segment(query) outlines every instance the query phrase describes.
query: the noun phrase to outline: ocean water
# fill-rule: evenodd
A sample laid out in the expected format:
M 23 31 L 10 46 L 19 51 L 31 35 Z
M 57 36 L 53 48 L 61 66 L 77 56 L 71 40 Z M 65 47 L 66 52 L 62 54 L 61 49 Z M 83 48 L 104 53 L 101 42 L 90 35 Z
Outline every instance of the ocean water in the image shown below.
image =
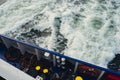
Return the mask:
M 120 52 L 120 35 L 119 37 L 120 31 L 120 0 L 7 0 L 5 3 L 0 6 L 0 34 L 4 34 L 4 35 L 30 43 L 51 50 L 56 51 L 69 56 L 75 58 L 94 64 L 101 66 L 106 68 L 109 61 L 111 61 L 115 56 L 115 54 L 119 54 Z

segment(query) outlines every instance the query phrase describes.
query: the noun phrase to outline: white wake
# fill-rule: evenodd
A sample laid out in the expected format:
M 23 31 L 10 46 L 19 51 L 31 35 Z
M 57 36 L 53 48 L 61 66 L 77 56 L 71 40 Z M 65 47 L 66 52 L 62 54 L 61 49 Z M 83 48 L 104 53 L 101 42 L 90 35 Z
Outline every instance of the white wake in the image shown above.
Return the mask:
M 119 53 L 120 49 L 120 36 L 119 38 L 120 30 L 120 1 L 118 0 L 7 0 L 7 2 L 1 5 L 0 8 L 0 33 L 11 37 L 18 38 L 16 39 L 22 38 L 21 35 L 22 34 L 26 32 L 30 32 L 31 30 L 32 29 L 40 31 L 49 34 L 47 35 L 42 34 L 42 36 L 32 38 L 32 42 L 34 39 L 34 43 L 42 47 L 59 52 L 63 53 L 66 55 L 82 60 L 95 64 L 100 66 L 107 67 L 108 62 L 113 58 L 116 53 Z M 28 23 L 26 28 L 26 23 Z M 65 48 L 62 48 L 62 44 L 63 46 Z M 57 41 L 62 41 L 60 42 Z

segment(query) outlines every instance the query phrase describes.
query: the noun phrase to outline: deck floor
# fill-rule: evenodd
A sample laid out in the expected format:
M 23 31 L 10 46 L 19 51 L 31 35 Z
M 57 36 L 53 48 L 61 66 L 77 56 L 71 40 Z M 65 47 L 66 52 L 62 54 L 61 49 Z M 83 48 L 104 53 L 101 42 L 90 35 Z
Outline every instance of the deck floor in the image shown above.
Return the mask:
M 12 62 L 6 59 L 4 56 L 5 51 L 7 50 L 4 45 L 0 44 L 0 58 L 14 66 L 19 69 L 20 69 L 19 63 Z M 82 76 L 83 78 L 83 80 L 97 80 L 96 77 L 89 76 L 79 72 L 78 70 L 77 73 L 74 75 Z M 56 69 L 55 72 L 58 72 L 58 70 L 56 67 L 52 69 Z M 67 74 L 65 78 L 67 77 L 69 77 L 72 76 Z M 30 72 L 29 75 L 31 74 Z M 45 79 L 48 80 L 50 79 Z M 35 77 L 34 75 L 33 77 Z M 62 70 L 61 69 L 61 71 L 62 71 Z M 63 72 L 64 72 L 64 71 L 63 70 Z M 67 79 L 65 79 L 65 80 L 66 80 Z

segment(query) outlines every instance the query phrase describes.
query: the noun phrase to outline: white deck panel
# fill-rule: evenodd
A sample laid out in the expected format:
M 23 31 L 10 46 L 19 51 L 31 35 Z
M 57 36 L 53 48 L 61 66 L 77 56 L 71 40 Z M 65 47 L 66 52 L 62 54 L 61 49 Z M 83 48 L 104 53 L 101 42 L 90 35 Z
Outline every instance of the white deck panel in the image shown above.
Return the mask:
M 9 80 L 36 80 L 34 78 L 23 72 L 13 66 L 6 62 L 1 59 L 0 60 L 0 76 L 1 76 L 6 79 Z

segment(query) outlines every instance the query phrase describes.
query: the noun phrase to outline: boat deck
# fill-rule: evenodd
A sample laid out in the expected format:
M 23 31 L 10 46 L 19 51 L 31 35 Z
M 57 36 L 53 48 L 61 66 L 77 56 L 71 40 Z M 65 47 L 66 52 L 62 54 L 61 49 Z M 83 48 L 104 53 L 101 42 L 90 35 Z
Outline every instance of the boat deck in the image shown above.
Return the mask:
M 2 74 L 5 70 L 7 72 L 8 70 L 8 73 L 5 73 L 8 75 L 9 72 L 9 76 L 8 80 L 9 80 L 11 71 L 14 72 L 14 71 L 19 72 L 19 76 L 21 76 L 21 78 L 25 78 L 20 75 L 24 75 L 23 74 L 27 76 L 28 73 L 28 76 L 31 76 L 25 79 L 29 80 L 33 80 L 35 79 L 30 79 L 30 77 L 32 78 L 36 78 L 36 80 L 120 80 L 120 76 L 119 72 L 115 72 L 115 71 L 103 68 L 86 62 L 72 58 L 69 57 L 59 53 L 35 46 L 22 42 L 16 40 L 0 35 L 0 62 L 3 63 L 7 64 L 5 65 L 0 65 L 3 66 L 1 70 L 1 67 L 0 70 L 3 72 L 1 73 L 0 72 L 0 76 L 4 74 Z M 2 69 L 4 68 L 5 67 L 5 68 L 3 71 Z M 21 80 L 25 80 L 23 79 L 18 79 Z M 47 52 L 47 56 L 46 54 Z M 12 67 L 12 71 L 11 69 Z M 4 59 L 4 62 L 3 61 Z M 7 68 L 6 66 L 7 65 Z M 16 80 L 16 77 L 15 78 Z
M 76 77 L 74 76 L 80 76 L 84 79 L 82 80 L 89 80 L 89 79 L 93 80 L 97 80 L 97 77 L 91 76 L 84 74 L 79 71 L 78 71 L 75 73 L 73 73 L 73 69 L 74 65 L 73 68 L 72 65 L 68 63 L 66 66 L 66 67 L 70 69 L 64 69 L 57 66 L 51 66 L 53 65 L 48 66 L 53 70 L 49 70 L 50 74 L 48 76 L 47 74 L 47 79 L 45 75 L 41 74 L 41 71 L 39 71 L 35 70 L 35 67 L 33 67 L 27 71 L 27 72 L 23 70 L 25 72 L 35 78 L 38 76 L 38 75 L 43 77 L 44 78 L 46 79 L 44 80 L 51 80 L 53 79 L 49 79 L 53 77 L 53 75 L 56 76 L 58 75 L 56 74 L 63 75 L 63 78 L 58 80 L 74 80 L 72 79 Z M 4 54 L 7 50 L 7 48 L 5 47 L 6 46 L 0 43 L 0 58 L 12 65 L 17 68 L 21 70 L 22 70 L 20 67 L 20 63 L 19 62 L 15 62 L 8 60 L 5 58 L 5 54 Z M 41 60 L 36 63 L 39 64 L 40 63 L 40 65 L 51 64 L 53 63 L 49 63 L 51 62 L 46 59 L 42 58 L 41 59 Z M 44 64 L 40 62 L 46 62 L 48 62 Z M 69 67 L 70 65 L 71 67 Z

